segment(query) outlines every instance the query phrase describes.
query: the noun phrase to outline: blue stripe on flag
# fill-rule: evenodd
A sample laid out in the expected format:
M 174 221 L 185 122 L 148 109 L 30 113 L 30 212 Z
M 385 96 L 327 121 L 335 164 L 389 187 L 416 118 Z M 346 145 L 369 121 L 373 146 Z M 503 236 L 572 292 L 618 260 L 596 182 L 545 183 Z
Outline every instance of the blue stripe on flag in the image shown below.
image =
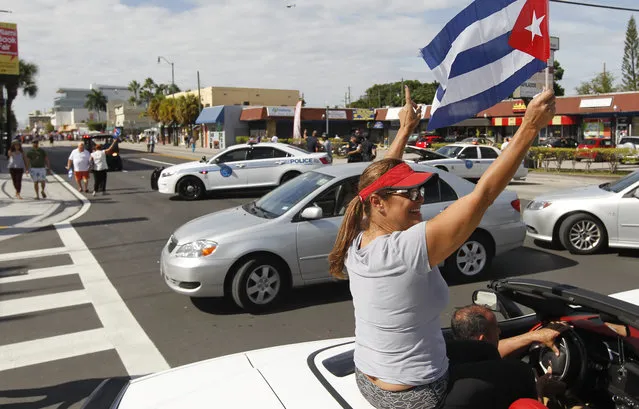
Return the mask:
M 476 0 L 467 7 L 450 21 L 446 25 L 434 39 L 425 47 L 421 51 L 422 56 L 431 70 L 440 65 L 445 58 L 457 37 L 469 26 L 477 21 L 481 20 L 499 11 L 518 0 Z
M 453 63 L 450 70 L 449 79 L 462 75 L 492 63 L 500 59 L 513 52 L 513 48 L 508 43 L 511 32 L 509 32 L 488 42 L 467 50 L 458 54 Z
M 546 63 L 535 58 L 534 60 L 516 72 L 509 78 L 503 82 L 483 92 L 468 98 L 464 100 L 440 107 L 431 115 L 427 129 L 431 131 L 440 128 L 451 126 L 466 119 L 474 117 L 480 112 L 491 107 L 496 103 L 505 99 L 519 86 L 530 78 L 536 73 L 541 71 L 546 68 Z
M 445 92 L 444 88 L 440 85 L 437 90 L 436 92 L 436 96 L 437 100 L 441 101 L 445 93 Z

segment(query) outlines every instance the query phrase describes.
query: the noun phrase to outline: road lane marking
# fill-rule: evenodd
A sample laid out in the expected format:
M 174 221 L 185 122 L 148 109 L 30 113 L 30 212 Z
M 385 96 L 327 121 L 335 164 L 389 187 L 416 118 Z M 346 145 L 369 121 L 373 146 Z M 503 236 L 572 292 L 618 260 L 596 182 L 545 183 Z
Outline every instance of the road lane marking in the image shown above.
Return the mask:
M 28 297 L 3 301 L 0 304 L 0 317 L 6 317 L 43 311 L 52 309 L 68 307 L 90 303 L 89 294 L 84 290 L 76 290 L 44 295 Z
M 32 250 L 12 253 L 0 254 L 0 262 L 40 257 L 53 256 L 68 253 L 70 249 L 63 247 L 55 247 L 46 249 Z
M 44 362 L 69 358 L 113 349 L 113 347 L 109 341 L 103 328 L 96 329 L 17 343 L 0 346 L 0 371 L 19 368 Z
M 68 265 L 59 266 L 39 269 L 28 270 L 26 274 L 13 275 L 5 277 L 0 275 L 0 284 L 6 284 L 40 279 L 58 277 L 68 275 L 79 274 L 80 266 Z
M 66 221 L 54 225 L 62 242 L 67 248 L 75 249 L 70 255 L 74 264 L 82 266 L 79 275 L 89 299 L 93 306 L 103 326 L 109 340 L 118 353 L 129 375 L 141 375 L 169 369 L 169 365 L 157 348 L 134 317 L 98 262 L 77 232 L 69 223 L 87 212 L 91 204 L 88 199 L 74 192 L 79 199 L 84 202 L 81 211 Z M 61 182 L 73 193 L 74 189 L 65 181 L 60 178 Z
M 161 164 L 173 166 L 177 164 L 171 163 L 160 161 L 155 160 L 151 159 L 144 158 L 140 158 L 140 160 Z

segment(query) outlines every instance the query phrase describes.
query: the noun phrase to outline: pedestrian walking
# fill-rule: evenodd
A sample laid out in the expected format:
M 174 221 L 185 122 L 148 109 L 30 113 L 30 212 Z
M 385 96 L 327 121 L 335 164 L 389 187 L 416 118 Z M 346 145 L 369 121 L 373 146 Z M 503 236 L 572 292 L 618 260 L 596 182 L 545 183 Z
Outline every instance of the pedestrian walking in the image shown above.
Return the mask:
M 38 139 L 34 138 L 32 141 L 32 149 L 26 153 L 27 161 L 26 168 L 34 183 L 34 187 L 36 195 L 36 199 L 40 200 L 40 193 L 45 200 L 47 196 L 45 192 L 47 173 L 50 173 L 50 164 L 48 156 L 44 149 L 40 148 Z M 40 190 L 38 189 L 38 185 L 40 185 Z
M 72 151 L 68 159 L 66 168 L 68 171 L 73 163 L 73 171 L 78 188 L 79 191 L 89 193 L 88 184 L 89 177 L 90 159 L 91 157 L 89 152 L 85 148 L 83 143 L 79 143 L 77 148 Z
M 362 152 L 362 147 L 360 139 L 357 134 L 353 134 L 348 144 L 347 151 L 347 163 L 355 163 L 363 161 Z
M 93 196 L 95 196 L 99 190 L 104 195 L 106 195 L 107 172 L 108 170 L 106 155 L 111 154 L 114 144 L 110 148 L 105 151 L 102 150 L 103 146 L 99 144 L 95 146 L 95 151 L 90 154 L 90 162 L 93 169 L 94 179 L 94 187 Z
M 329 163 L 332 163 L 333 161 L 332 143 L 331 142 L 327 135 L 324 133 L 322 136 L 322 143 L 321 141 L 324 150 L 327 154 L 329 159 Z
M 11 145 L 9 152 L 9 161 L 8 166 L 14 187 L 16 191 L 15 197 L 22 200 L 21 194 L 22 178 L 26 168 L 27 161 L 21 144 L 19 140 L 15 140 Z

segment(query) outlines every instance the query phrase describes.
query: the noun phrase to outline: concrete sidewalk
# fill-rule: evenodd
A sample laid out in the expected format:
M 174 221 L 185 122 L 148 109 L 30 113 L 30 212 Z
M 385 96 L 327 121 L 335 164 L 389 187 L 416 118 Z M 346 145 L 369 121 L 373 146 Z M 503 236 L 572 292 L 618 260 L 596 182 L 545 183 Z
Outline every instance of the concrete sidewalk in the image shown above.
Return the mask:
M 62 178 L 56 175 L 48 176 L 45 191 L 47 195 L 46 199 L 36 200 L 34 187 L 29 175 L 23 175 L 22 188 L 23 201 L 15 198 L 15 192 L 10 175 L 8 171 L 6 158 L 1 158 L 0 163 L 0 241 L 6 240 L 37 229 L 43 228 L 68 219 L 79 211 L 83 204 L 62 182 Z

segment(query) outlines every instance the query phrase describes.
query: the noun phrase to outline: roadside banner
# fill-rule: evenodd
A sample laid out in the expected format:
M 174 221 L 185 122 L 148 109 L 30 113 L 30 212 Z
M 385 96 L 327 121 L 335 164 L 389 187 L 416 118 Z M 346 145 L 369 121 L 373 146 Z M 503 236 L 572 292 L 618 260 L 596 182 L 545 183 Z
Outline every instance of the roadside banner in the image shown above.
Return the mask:
M 300 139 L 302 138 L 301 129 L 301 118 L 302 100 L 299 100 L 296 106 L 294 116 L 294 124 L 293 135 L 294 139 Z
M 0 22 L 0 75 L 19 75 L 18 45 L 17 25 L 13 23 L 8 23 Z

